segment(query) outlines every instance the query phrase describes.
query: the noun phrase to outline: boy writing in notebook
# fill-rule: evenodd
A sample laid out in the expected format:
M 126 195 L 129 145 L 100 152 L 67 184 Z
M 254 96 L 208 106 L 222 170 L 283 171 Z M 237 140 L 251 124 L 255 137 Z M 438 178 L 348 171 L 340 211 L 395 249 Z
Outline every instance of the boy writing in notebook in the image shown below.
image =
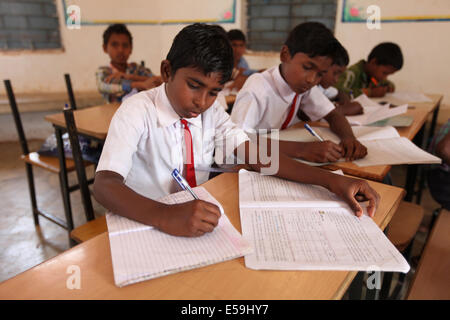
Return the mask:
M 329 141 L 307 142 L 294 142 L 280 141 L 280 150 L 289 156 L 315 162 L 334 162 L 343 157 L 352 160 L 364 157 L 367 153 L 366 148 L 356 139 L 346 118 L 342 115 L 319 89 L 317 85 L 334 61 L 336 53 L 340 45 L 331 32 L 323 24 L 315 22 L 308 22 L 296 26 L 290 33 L 280 52 L 281 64 L 271 68 L 262 73 L 253 74 L 246 82 L 237 97 L 231 115 L 233 121 L 246 131 L 265 129 L 285 129 L 301 121 L 295 116 L 300 110 L 306 117 L 300 119 L 316 121 L 323 118 L 329 123 L 330 129 L 340 137 L 341 141 L 339 145 Z
M 326 97 L 330 99 L 335 105 L 336 109 L 345 115 L 355 115 L 364 113 L 362 107 L 358 102 L 350 100 L 347 94 L 340 92 L 336 89 L 336 85 L 340 76 L 345 70 L 349 62 L 349 59 L 347 51 L 342 45 L 339 45 L 336 51 L 335 58 L 332 65 L 327 71 L 322 78 L 318 87 L 323 93 Z
M 133 90 L 137 91 L 150 89 L 161 84 L 161 80 L 159 76 L 154 76 L 149 69 L 135 63 L 127 63 L 132 50 L 132 35 L 124 24 L 116 24 L 108 26 L 103 35 L 103 51 L 108 54 L 110 58 L 110 62 L 109 66 L 100 66 L 96 73 L 96 78 L 97 86 L 99 91 L 107 102 L 120 102 L 124 96 L 128 94 Z
M 184 28 L 175 38 L 166 59 L 161 62 L 161 73 L 164 85 L 136 94 L 125 101 L 116 112 L 111 122 L 95 178 L 94 193 L 97 200 L 112 212 L 154 227 L 169 234 L 179 236 L 199 236 L 214 229 L 220 217 L 219 207 L 200 199 L 173 205 L 162 204 L 155 199 L 180 190 L 178 184 L 170 175 L 175 168 L 185 177 L 192 188 L 208 180 L 209 173 L 195 168 L 213 165 L 213 153 L 223 154 L 223 158 L 240 155 L 252 170 L 261 171 L 264 167 L 259 160 L 250 163 L 249 156 L 250 151 L 249 139 L 243 130 L 237 127 L 216 100 L 217 94 L 230 78 L 233 66 L 233 53 L 225 31 L 221 27 L 202 24 L 194 24 Z M 362 211 L 356 199 L 362 197 L 369 200 L 368 212 L 372 216 L 378 203 L 378 194 L 364 181 L 337 175 L 318 168 L 312 168 L 280 154 L 277 176 L 290 180 L 321 185 L 340 196 L 359 216 Z
M 373 48 L 368 57 L 368 61 L 361 60 L 347 69 L 341 76 L 336 87 L 350 97 L 350 91 L 355 98 L 364 93 L 369 97 L 383 97 L 386 93 L 395 91 L 395 87 L 393 83 L 386 78 L 401 69 L 403 65 L 403 56 L 400 48 L 397 44 L 389 42 L 385 42 L 379 44 Z

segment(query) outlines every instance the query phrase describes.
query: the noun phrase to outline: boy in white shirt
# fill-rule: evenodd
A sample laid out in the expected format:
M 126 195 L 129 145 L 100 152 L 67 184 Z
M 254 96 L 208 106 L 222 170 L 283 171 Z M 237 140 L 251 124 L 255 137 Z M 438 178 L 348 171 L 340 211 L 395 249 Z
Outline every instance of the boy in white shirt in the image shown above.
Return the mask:
M 304 143 L 280 141 L 281 151 L 292 157 L 299 158 L 314 162 L 333 162 L 343 157 L 349 160 L 361 158 L 367 154 L 367 150 L 355 137 L 347 120 L 341 113 L 337 111 L 329 100 L 316 86 L 330 67 L 334 59 L 339 43 L 332 34 L 323 24 L 315 22 L 308 22 L 296 26 L 290 33 L 280 53 L 281 64 L 271 68 L 260 74 L 254 74 L 249 77 L 237 96 L 232 112 L 232 120 L 245 130 L 250 131 L 254 129 L 284 129 L 300 121 L 295 115 L 301 110 L 307 116 L 309 120 L 316 121 L 324 118 L 329 124 L 331 129 L 342 139 L 339 145 L 329 141 Z
M 230 118 L 216 100 L 216 96 L 230 78 L 233 67 L 233 53 L 225 32 L 221 27 L 202 24 L 194 24 L 184 28 L 175 38 L 166 60 L 161 62 L 161 73 L 164 85 L 137 94 L 124 102 L 113 117 L 97 170 L 94 185 L 94 193 L 97 200 L 112 212 L 157 228 L 166 233 L 178 236 L 200 236 L 215 229 L 220 217 L 219 207 L 199 199 L 171 206 L 154 200 L 160 197 L 180 190 L 170 173 L 176 168 L 181 172 L 192 187 L 207 180 L 207 173 L 196 170 L 200 166 L 212 166 L 214 152 L 227 156 L 244 154 L 243 160 L 253 170 L 260 171 L 269 165 L 262 165 L 259 159 L 254 163 L 249 163 L 250 144 L 244 131 L 232 123 Z M 335 193 L 346 201 L 359 217 L 363 212 L 356 199 L 362 197 L 369 200 L 368 213 L 373 216 L 380 197 L 365 181 L 336 175 L 325 170 L 310 167 L 280 154 L 277 176 L 299 182 L 319 184 Z

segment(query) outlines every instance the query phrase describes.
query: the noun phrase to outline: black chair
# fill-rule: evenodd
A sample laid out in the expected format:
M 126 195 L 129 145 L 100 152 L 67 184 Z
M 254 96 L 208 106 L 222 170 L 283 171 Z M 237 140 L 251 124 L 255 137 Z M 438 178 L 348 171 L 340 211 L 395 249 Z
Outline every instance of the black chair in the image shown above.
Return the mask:
M 70 103 L 72 110 L 76 110 L 77 108 L 75 99 L 72 87 L 71 78 L 69 74 L 64 74 L 66 86 Z
M 69 186 L 67 180 L 67 176 L 61 169 L 60 163 L 58 157 L 43 156 L 35 152 L 30 152 L 23 128 L 20 115 L 13 90 L 11 85 L 10 80 L 4 80 L 6 90 L 14 119 L 18 134 L 22 150 L 22 159 L 25 163 L 33 215 L 35 225 L 39 225 L 39 216 L 42 216 L 65 229 L 69 232 L 74 228 L 70 198 L 70 192 L 77 190 L 79 185 Z M 33 172 L 33 165 L 59 175 L 60 182 L 60 186 L 63 202 L 65 214 L 65 221 L 59 218 L 38 208 L 37 203 Z M 65 164 L 68 173 L 75 170 L 75 162 L 70 159 L 66 159 Z M 59 146 L 63 146 L 62 141 L 60 141 Z M 56 138 L 61 140 L 61 136 Z M 71 240 L 71 245 L 74 243 Z
M 76 172 L 80 188 L 82 199 L 83 206 L 84 208 L 87 221 L 95 220 L 94 212 L 90 195 L 90 191 L 88 187 L 89 182 L 86 177 L 84 162 L 81 150 L 77 131 L 72 108 L 66 106 L 64 110 L 64 115 L 66 124 L 66 128 L 68 133 L 72 151 L 73 160 L 75 164 Z

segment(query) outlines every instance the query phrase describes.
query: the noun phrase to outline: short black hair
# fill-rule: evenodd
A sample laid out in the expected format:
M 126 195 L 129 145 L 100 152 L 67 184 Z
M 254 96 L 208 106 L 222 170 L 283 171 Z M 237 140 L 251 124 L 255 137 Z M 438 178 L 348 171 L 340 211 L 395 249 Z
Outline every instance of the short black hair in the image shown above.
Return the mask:
M 227 34 L 230 41 L 232 41 L 237 40 L 246 42 L 246 38 L 244 34 L 241 30 L 237 29 L 233 29 L 229 31 L 228 30 Z
M 370 53 L 368 57 L 368 61 L 369 61 L 375 58 L 378 65 L 388 65 L 393 66 L 396 70 L 400 70 L 403 65 L 403 57 L 402 52 L 400 48 L 397 44 L 390 42 L 383 42 L 374 47 Z
M 198 69 L 206 75 L 215 72 L 219 72 L 222 76 L 220 83 L 223 84 L 230 80 L 234 63 L 233 56 L 233 52 L 230 41 L 228 39 L 226 31 L 220 26 L 216 25 L 211 25 L 200 23 L 185 26 L 175 37 L 166 59 L 170 62 L 172 75 L 180 68 L 189 67 L 193 67 Z
M 128 36 L 130 43 L 131 46 L 132 44 L 132 35 L 124 24 L 112 24 L 114 25 L 109 25 L 107 29 L 104 31 L 103 36 L 103 43 L 105 47 L 107 45 L 110 38 L 113 33 L 118 34 L 124 34 Z
M 335 53 L 333 61 L 333 64 L 343 67 L 347 66 L 349 63 L 349 58 L 347 50 L 343 47 L 341 43 L 338 43 L 338 46 Z
M 324 25 L 318 22 L 306 22 L 298 25 L 290 32 L 286 41 L 285 44 L 288 48 L 291 56 L 293 56 L 297 53 L 300 52 L 305 54 L 312 58 L 316 56 L 326 56 L 331 58 L 334 60 L 335 53 L 339 44 L 330 30 Z

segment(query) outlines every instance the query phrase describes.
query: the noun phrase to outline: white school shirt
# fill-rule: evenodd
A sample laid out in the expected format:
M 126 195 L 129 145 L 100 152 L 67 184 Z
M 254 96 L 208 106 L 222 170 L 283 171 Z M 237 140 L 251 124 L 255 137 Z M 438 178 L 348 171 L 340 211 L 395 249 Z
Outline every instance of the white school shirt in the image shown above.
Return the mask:
M 231 118 L 233 122 L 237 124 L 246 131 L 251 131 L 251 129 L 280 129 L 288 114 L 295 95 L 296 94 L 282 77 L 279 70 L 279 66 L 275 66 L 261 73 L 255 73 L 248 78 L 243 87 L 238 94 L 232 110 Z M 302 94 L 298 96 L 294 116 L 288 126 L 291 126 L 300 121 L 296 115 L 299 108 L 313 121 L 317 121 L 325 116 L 334 109 L 334 106 L 324 94 L 316 86 Z
M 321 91 L 328 99 L 332 100 L 336 98 L 339 92 L 338 93 L 338 89 L 332 86 L 329 87 L 325 89 L 319 83 L 317 86 Z
M 125 184 L 137 193 L 148 198 L 155 199 L 181 190 L 171 175 L 172 171 L 176 168 L 184 175 L 185 144 L 183 127 L 177 114 L 172 107 L 167 97 L 164 83 L 160 86 L 137 94 L 123 102 L 112 118 L 108 132 L 96 172 L 106 170 L 113 171 L 124 177 Z M 209 109 L 195 118 L 186 119 L 192 136 L 192 141 L 197 185 L 208 180 L 209 174 L 207 170 L 213 162 L 213 153 L 216 152 L 216 162 L 220 161 L 219 157 L 233 157 L 233 150 L 240 144 L 248 140 L 246 133 L 234 124 L 219 102 L 215 101 Z

